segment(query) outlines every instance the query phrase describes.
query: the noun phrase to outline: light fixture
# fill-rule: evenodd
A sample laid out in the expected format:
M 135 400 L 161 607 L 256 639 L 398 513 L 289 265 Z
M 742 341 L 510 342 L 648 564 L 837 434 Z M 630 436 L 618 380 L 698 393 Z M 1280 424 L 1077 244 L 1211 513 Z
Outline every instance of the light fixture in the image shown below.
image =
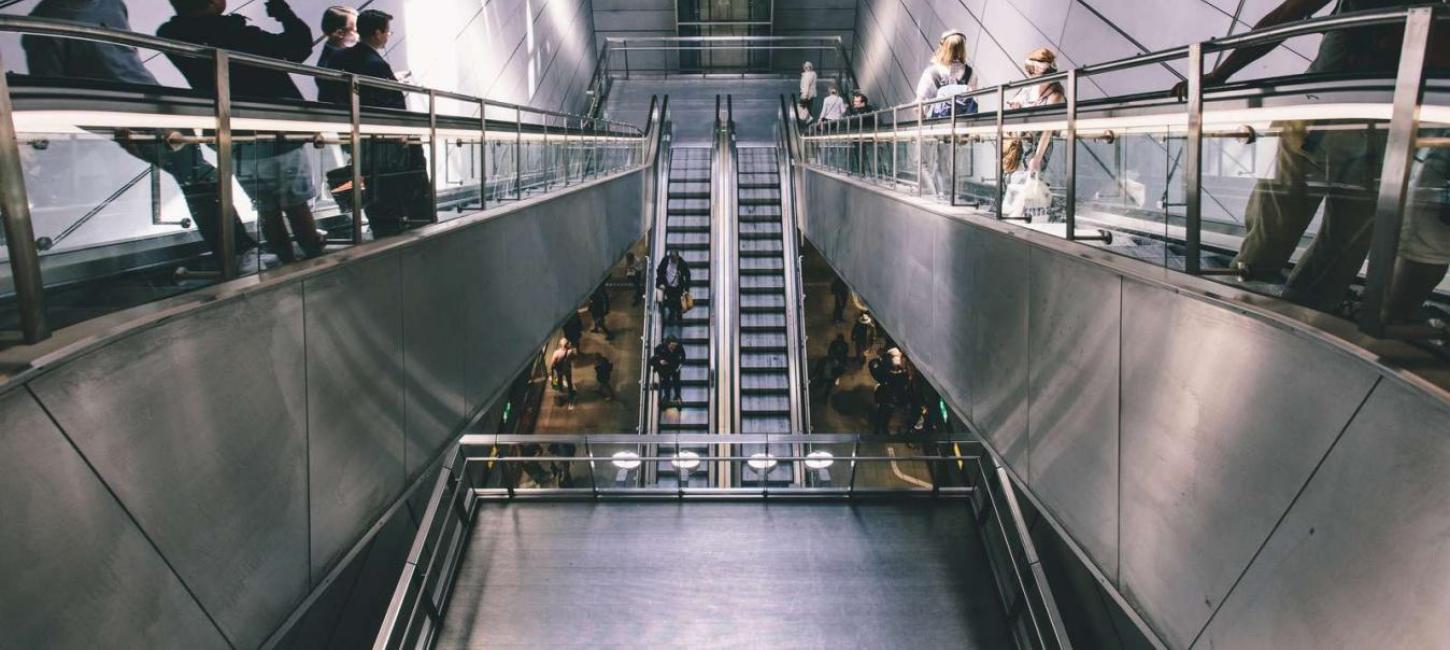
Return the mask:
M 818 470 L 822 470 L 830 467 L 834 462 L 834 457 L 830 452 L 824 451 L 815 451 L 808 454 L 805 463 L 808 468 Z
M 671 461 L 672 465 L 679 469 L 686 470 L 695 470 L 701 463 L 698 454 L 692 451 L 685 450 L 678 453 Z
M 767 470 L 777 465 L 778 461 L 771 455 L 764 453 L 756 453 L 751 455 L 750 459 L 746 463 L 755 470 Z
M 637 453 L 629 451 L 622 451 L 612 454 L 612 464 L 621 469 L 626 470 L 632 470 L 638 468 L 641 464 L 640 458 Z

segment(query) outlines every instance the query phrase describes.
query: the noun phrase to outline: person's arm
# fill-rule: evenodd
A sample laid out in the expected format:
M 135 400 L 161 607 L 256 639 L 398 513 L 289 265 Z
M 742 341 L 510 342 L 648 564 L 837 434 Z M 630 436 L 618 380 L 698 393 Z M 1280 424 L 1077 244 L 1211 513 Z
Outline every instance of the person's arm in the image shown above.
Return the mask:
M 1267 54 L 1279 46 L 1278 41 L 1262 45 L 1237 48 L 1220 62 L 1212 71 L 1205 74 L 1202 82 L 1205 87 L 1224 83 L 1236 73 Z M 1285 0 L 1281 4 L 1264 16 L 1252 28 L 1256 30 L 1267 28 L 1312 17 L 1314 13 L 1328 5 L 1330 0 Z M 1175 85 L 1173 91 L 1180 99 L 1186 96 L 1188 82 L 1182 81 Z
M 267 14 L 280 22 L 284 31 L 278 34 L 273 34 L 254 26 L 247 27 L 247 39 L 253 46 L 249 49 L 252 53 L 295 62 L 304 62 L 311 57 L 313 35 L 310 27 L 298 17 L 285 0 L 269 0 L 266 5 Z
M 1040 171 L 1046 156 L 1049 151 L 1055 131 L 1047 130 L 1041 133 L 1039 140 L 1032 159 L 1028 161 L 1028 170 L 1035 172 Z M 1065 96 L 1060 87 L 1054 84 L 1052 89 L 1041 104 L 1055 104 L 1065 102 Z

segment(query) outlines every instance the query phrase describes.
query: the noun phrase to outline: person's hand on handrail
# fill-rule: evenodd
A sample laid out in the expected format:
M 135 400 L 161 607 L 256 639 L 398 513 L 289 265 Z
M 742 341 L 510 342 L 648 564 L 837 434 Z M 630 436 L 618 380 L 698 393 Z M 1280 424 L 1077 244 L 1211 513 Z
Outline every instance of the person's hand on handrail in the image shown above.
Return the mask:
M 1210 72 L 1204 74 L 1202 78 L 1202 88 L 1223 84 L 1236 73 L 1276 48 L 1278 43 L 1267 44 L 1235 49 L 1230 55 L 1226 57 Z M 1329 4 L 1330 0 L 1285 0 L 1253 26 L 1254 31 L 1286 23 L 1310 18 L 1318 11 Z M 1172 87 L 1171 94 L 1181 102 L 1187 98 L 1187 81 L 1180 81 Z

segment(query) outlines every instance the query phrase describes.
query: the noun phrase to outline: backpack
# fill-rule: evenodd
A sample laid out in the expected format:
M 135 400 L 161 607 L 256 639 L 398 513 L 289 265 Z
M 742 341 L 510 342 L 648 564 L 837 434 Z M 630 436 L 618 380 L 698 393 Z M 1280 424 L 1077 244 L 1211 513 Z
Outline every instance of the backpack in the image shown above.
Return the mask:
M 950 117 L 952 113 L 952 105 L 956 104 L 956 115 L 961 116 L 977 113 L 978 105 L 974 97 L 960 97 L 951 102 L 940 102 L 932 104 L 929 109 L 927 117 L 932 118 Z M 970 90 L 969 86 L 962 84 L 950 84 L 939 87 L 935 99 L 945 99 L 957 94 L 966 92 Z

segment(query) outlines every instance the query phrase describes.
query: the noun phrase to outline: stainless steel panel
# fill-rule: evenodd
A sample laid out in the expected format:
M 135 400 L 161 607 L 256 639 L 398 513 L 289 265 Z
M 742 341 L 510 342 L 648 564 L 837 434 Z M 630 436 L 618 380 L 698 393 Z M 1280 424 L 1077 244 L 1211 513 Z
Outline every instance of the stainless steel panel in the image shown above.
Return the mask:
M 305 281 L 311 538 L 311 574 L 319 580 L 340 556 L 351 547 L 402 490 L 404 484 L 402 306 L 400 256 L 390 255 L 361 261 Z
M 1119 276 L 1065 256 L 1039 249 L 1030 252 L 1029 349 L 1029 430 L 1030 446 L 1028 484 L 1108 578 L 1114 579 L 1118 571 L 1118 512 L 1119 354 L 1122 281 Z
M 228 644 L 131 520 L 33 399 L 23 389 L 0 395 L 0 565 L 5 587 L 0 590 L 0 647 L 13 648 L 91 649 L 96 648 L 230 648 Z
M 914 360 L 925 373 L 933 378 L 938 389 L 953 399 L 968 419 L 974 418 L 971 406 L 973 395 L 971 382 L 973 372 L 956 361 L 973 359 L 973 342 L 976 321 L 972 277 L 975 266 L 974 245 L 983 235 L 976 229 L 957 221 L 943 219 L 935 243 L 935 275 L 931 280 L 929 301 L 932 305 L 932 336 L 940 342 L 925 360 L 918 354 Z M 959 368 L 958 372 L 944 372 L 949 367 Z
M 975 391 L 972 397 L 972 413 L 978 430 L 1010 466 L 1024 477 L 1030 471 L 1028 419 L 1028 246 L 1012 238 L 982 230 L 969 251 L 974 261 L 968 292 L 972 297 L 975 322 L 971 335 L 973 355 L 963 360 Z
M 403 321 L 405 373 L 404 448 L 408 478 L 414 478 L 465 423 L 467 405 L 465 379 L 468 345 L 473 332 L 469 319 L 470 295 L 466 285 L 476 281 L 477 261 L 466 236 L 460 234 L 431 240 L 404 252 L 402 259 Z
M 1122 592 L 1155 623 L 1164 640 L 1186 648 L 1214 611 L 1375 382 L 1376 374 L 1357 360 L 1270 325 L 1197 300 L 1129 281 L 1124 291 L 1122 405 Z
M 1450 465 L 1450 409 L 1395 381 L 1383 379 L 1317 471 L 1194 647 L 1212 648 L 1450 648 L 1450 630 L 1445 614 L 1450 608 L 1450 492 L 1445 487 Z
M 34 381 L 31 388 L 235 644 L 255 647 L 308 591 L 306 399 L 301 289 L 295 284 L 200 310 L 101 347 Z

